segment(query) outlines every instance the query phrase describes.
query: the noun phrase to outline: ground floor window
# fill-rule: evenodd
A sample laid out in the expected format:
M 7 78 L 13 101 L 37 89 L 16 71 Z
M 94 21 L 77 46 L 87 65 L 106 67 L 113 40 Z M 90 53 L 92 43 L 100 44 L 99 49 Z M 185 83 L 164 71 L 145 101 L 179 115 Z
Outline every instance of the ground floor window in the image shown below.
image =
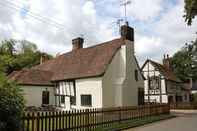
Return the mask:
M 81 106 L 92 106 L 92 95 L 81 95 Z
M 70 99 L 70 104 L 72 105 L 76 105 L 76 96 L 71 96 Z
M 42 94 L 42 105 L 48 105 L 49 103 L 49 91 L 43 91 Z
M 173 97 L 174 96 L 168 96 L 168 103 L 173 103 L 174 102 Z
M 61 98 L 61 104 L 65 104 L 65 96 L 62 95 Z

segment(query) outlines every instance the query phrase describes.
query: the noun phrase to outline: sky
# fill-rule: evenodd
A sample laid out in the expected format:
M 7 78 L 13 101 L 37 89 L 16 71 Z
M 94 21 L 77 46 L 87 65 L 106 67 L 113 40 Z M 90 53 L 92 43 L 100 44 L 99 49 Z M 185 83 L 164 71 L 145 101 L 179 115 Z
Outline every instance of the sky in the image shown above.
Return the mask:
M 0 40 L 11 39 L 9 38 L 20 39 L 25 39 L 37 44 L 39 50 L 55 55 L 67 52 L 72 49 L 72 39 L 79 37 L 84 37 L 85 40 L 84 47 L 95 45 L 119 37 L 119 26 L 117 23 L 118 19 L 124 19 L 124 8 L 121 4 L 122 0 L 0 0 Z M 160 61 L 162 60 L 164 54 L 168 54 L 171 56 L 187 43 L 191 42 L 196 36 L 195 32 L 197 31 L 197 22 L 196 18 L 191 26 L 187 26 L 183 18 L 184 12 L 184 0 L 131 0 L 131 4 L 127 5 L 127 20 L 129 21 L 129 25 L 135 29 L 135 54 L 141 65 L 148 58 L 153 60 Z

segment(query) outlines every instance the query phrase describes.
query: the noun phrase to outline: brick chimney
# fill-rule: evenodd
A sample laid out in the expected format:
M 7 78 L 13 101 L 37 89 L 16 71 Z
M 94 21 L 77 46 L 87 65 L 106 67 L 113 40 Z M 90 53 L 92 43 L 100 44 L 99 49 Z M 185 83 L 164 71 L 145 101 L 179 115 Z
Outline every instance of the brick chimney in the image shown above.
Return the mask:
M 40 60 L 40 64 L 42 64 L 47 61 L 49 60 L 49 58 L 45 53 L 41 53 Z
M 166 56 L 164 53 L 163 64 L 167 69 L 171 70 L 171 66 L 170 59 L 168 53 Z
M 125 41 L 126 40 L 134 41 L 134 29 L 133 28 L 129 26 L 128 22 L 126 22 L 126 24 L 121 26 L 120 32 L 121 34 L 121 39 L 122 37 Z
M 77 50 L 83 48 L 84 39 L 80 37 L 73 39 L 72 42 L 73 47 L 72 50 Z

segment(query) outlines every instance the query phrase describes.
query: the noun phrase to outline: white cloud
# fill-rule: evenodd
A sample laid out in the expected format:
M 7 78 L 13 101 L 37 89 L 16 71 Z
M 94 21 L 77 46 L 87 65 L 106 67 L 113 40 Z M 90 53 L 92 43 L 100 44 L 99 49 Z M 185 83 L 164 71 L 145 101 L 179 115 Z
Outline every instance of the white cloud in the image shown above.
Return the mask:
M 146 21 L 151 19 L 154 18 L 159 15 L 159 14 L 162 10 L 162 0 L 132 0 L 130 5 L 126 8 L 128 8 L 128 16 L 130 16 L 135 19 L 143 21 Z M 123 12 L 121 13 L 124 13 L 124 11 L 122 10 Z
M 197 27 L 197 21 L 194 20 L 193 24 L 191 27 L 187 26 L 185 22 L 183 16 L 184 12 L 184 1 L 182 0 L 177 0 L 177 4 L 172 8 L 171 8 L 164 13 L 159 20 L 155 22 L 150 24 L 150 23 L 147 23 L 147 26 L 149 26 L 151 32 L 144 37 L 144 34 L 137 34 L 138 36 L 138 40 L 136 41 L 137 51 L 137 56 L 138 54 L 140 60 L 143 61 L 148 58 L 155 59 L 161 61 L 164 53 L 167 53 L 171 55 L 171 56 L 178 50 L 187 42 L 194 40 Z M 160 44 L 157 47 L 156 44 Z
M 96 12 L 93 1 L 87 1 L 82 8 L 84 14 L 87 15 L 95 15 Z
M 84 36 L 86 41 L 86 45 L 91 43 L 96 43 L 101 40 L 104 41 L 112 37 L 112 30 L 106 27 L 106 22 L 98 22 L 100 18 L 97 17 L 96 10 L 93 1 L 80 1 L 76 0 L 68 1 L 63 1 L 49 0 L 45 1 L 35 0 L 30 0 L 21 2 L 20 0 L 14 0 L 13 3 L 20 6 L 21 10 L 16 10 L 9 8 L 8 9 L 6 5 L 4 8 L 0 8 L 0 17 L 3 19 L 0 19 L 0 33 L 1 39 L 14 38 L 21 39 L 26 39 L 34 42 L 38 44 L 39 49 L 43 50 L 47 52 L 55 54 L 58 52 L 65 52 L 71 50 L 71 40 L 75 37 L 79 37 L 82 33 Z M 21 11 L 24 6 L 28 8 L 29 12 L 23 12 L 22 17 L 21 16 Z M 6 4 L 8 0 L 3 0 L 0 2 Z M 59 23 L 65 26 L 60 26 L 55 23 Z M 54 27 L 54 25 L 60 27 L 58 28 Z M 41 18 L 40 16 L 45 17 L 45 19 Z M 42 19 L 40 21 L 36 19 Z M 49 21 L 52 20 L 52 22 Z
M 46 52 L 55 54 L 59 52 L 65 52 L 71 50 L 71 40 L 75 37 L 77 37 L 83 34 L 85 39 L 85 46 L 88 46 L 111 39 L 115 37 L 114 32 L 118 32 L 118 29 L 115 29 L 112 23 L 120 17 L 121 11 L 123 11 L 119 1 L 115 0 L 100 1 L 94 0 L 91 1 L 87 0 L 63 0 L 59 1 L 53 0 L 32 0 L 13 0 L 13 2 L 18 5 L 21 9 L 17 11 L 7 5 L 7 0 L 0 0 L 0 39 L 14 38 L 21 39 L 25 39 L 37 43 L 39 49 Z M 194 22 L 192 26 L 188 27 L 184 21 L 183 17 L 184 0 L 176 0 L 176 4 L 169 4 L 170 0 L 166 1 L 160 0 L 132 0 L 132 3 L 128 7 L 128 19 L 131 19 L 133 23 L 129 24 L 135 27 L 136 33 L 136 53 L 141 63 L 147 58 L 161 60 L 164 53 L 172 54 L 182 46 L 186 42 L 188 42 L 194 39 L 194 32 L 197 31 L 197 22 Z M 32 17 L 31 11 L 32 13 L 45 17 L 44 22 L 39 21 Z M 54 23 L 46 19 L 50 19 L 55 22 L 64 25 L 64 29 L 59 29 L 54 27 Z M 28 9 L 31 12 L 25 12 L 22 8 Z M 59 27 L 56 23 L 55 25 Z

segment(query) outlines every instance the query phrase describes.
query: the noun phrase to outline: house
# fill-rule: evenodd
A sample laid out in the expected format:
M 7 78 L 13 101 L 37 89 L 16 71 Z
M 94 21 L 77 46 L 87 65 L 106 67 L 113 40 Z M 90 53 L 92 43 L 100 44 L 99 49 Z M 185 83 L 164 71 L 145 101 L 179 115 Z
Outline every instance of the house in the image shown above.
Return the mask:
M 148 59 L 143 65 L 141 69 L 146 80 L 144 81 L 145 97 L 145 101 L 148 102 L 166 103 L 177 102 L 189 102 L 190 96 L 190 90 L 184 86 L 183 82 L 177 78 L 175 74 L 173 72 L 171 67 L 169 55 L 168 54 L 166 58 L 164 54 L 163 64 L 160 64 L 154 61 Z
M 85 48 L 83 47 L 84 39 L 82 38 L 77 38 L 72 40 L 72 44 L 73 46 L 72 51 L 62 54 L 51 60 L 46 61 L 30 69 L 25 69 L 13 72 L 9 77 L 9 79 L 16 81 L 20 84 L 24 91 L 24 97 L 25 97 L 27 106 L 35 106 L 37 107 L 45 105 L 54 105 L 59 108 L 67 110 L 71 109 L 100 108 L 105 107 L 128 106 L 134 106 L 143 103 L 143 77 L 140 71 L 140 68 L 134 54 L 134 29 L 127 24 L 122 26 L 121 27 L 121 37 L 116 39 L 93 46 Z
M 192 85 L 191 90 L 192 95 L 193 94 L 197 93 L 197 81 L 192 81 L 191 87 Z

